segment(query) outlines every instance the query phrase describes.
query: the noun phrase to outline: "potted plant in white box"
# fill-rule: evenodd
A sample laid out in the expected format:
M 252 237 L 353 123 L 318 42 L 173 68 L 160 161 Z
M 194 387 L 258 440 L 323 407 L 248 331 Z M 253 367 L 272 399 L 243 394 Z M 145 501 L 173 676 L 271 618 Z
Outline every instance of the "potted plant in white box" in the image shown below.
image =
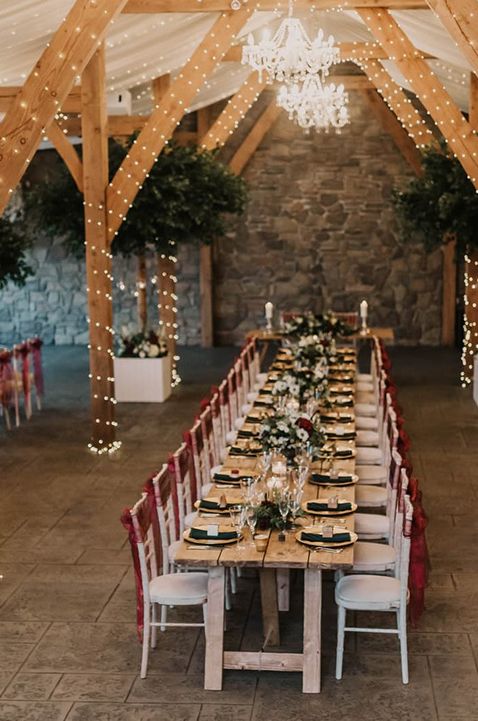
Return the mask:
M 168 352 L 166 342 L 159 333 L 153 330 L 146 332 L 141 331 L 133 334 L 129 333 L 127 328 L 123 328 L 121 332 L 118 353 L 114 359 L 115 391 L 117 402 L 163 402 L 171 395 L 171 379 L 170 356 Z

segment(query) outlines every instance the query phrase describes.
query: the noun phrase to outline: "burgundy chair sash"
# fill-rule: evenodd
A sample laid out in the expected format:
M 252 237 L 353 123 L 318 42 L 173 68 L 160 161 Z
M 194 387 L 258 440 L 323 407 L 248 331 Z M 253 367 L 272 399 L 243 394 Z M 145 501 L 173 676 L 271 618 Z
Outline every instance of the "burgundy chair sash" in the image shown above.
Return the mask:
M 0 351 L 0 402 L 3 407 L 8 408 L 13 404 L 13 386 L 14 378 L 12 362 L 12 352 L 6 349 Z
M 413 508 L 413 516 L 411 532 L 409 581 L 410 600 L 409 605 L 409 614 L 412 625 L 416 626 L 424 610 L 425 604 L 425 589 L 427 584 L 430 567 L 430 562 L 425 532 L 428 524 L 428 519 L 422 504 L 422 494 L 419 488 L 417 479 L 412 476 L 409 482 L 409 493 Z

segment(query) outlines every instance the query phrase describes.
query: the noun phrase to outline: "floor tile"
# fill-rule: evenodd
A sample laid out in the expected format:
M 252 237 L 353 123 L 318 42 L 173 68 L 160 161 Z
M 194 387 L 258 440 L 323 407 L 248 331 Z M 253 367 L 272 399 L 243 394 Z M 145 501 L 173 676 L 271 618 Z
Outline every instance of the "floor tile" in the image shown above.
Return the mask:
M 57 702 L 25 701 L 9 701 L 0 699 L 0 718 L 3 721 L 63 721 L 71 707 L 70 703 Z
M 195 703 L 185 703 L 174 705 L 162 705 L 141 704 L 127 705 L 98 703 L 76 703 L 68 716 L 68 721 L 197 721 L 201 707 Z
M 128 702 L 136 702 L 181 703 L 186 698 L 190 698 L 199 703 L 218 702 L 218 692 L 203 690 L 204 679 L 203 675 L 194 675 L 174 674 L 163 672 L 160 679 L 150 675 L 145 679 L 137 679 L 128 698 Z M 223 687 L 220 698 L 221 702 L 227 705 L 251 703 L 253 701 L 256 685 L 256 674 L 251 672 L 241 672 L 225 671 Z
M 61 674 L 37 674 L 20 672 L 16 675 L 3 694 L 4 699 L 25 701 L 32 700 L 47 700 L 61 677 Z
M 88 674 L 64 674 L 60 682 L 56 687 L 52 695 L 52 699 L 57 700 L 86 701 L 124 701 L 135 679 L 135 675 Z

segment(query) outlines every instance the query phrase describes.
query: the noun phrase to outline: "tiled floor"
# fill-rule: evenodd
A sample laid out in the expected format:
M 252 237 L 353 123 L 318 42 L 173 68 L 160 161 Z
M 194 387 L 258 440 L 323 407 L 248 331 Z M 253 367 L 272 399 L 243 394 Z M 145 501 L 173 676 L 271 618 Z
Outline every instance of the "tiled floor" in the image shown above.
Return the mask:
M 332 580 L 325 582 L 323 691 L 319 696 L 302 695 L 300 674 L 226 672 L 223 693 L 202 690 L 204 638 L 192 628 L 161 633 L 157 650 L 152 653 L 148 680 L 138 679 L 139 651 L 134 624 L 134 598 L 126 536 L 118 520 L 122 508 L 135 500 L 143 480 L 179 443 L 180 431 L 189 424 L 208 385 L 220 379 L 232 356 L 232 350 L 188 351 L 184 371 L 186 382 L 169 402 L 160 407 L 120 406 L 121 435 L 125 447 L 113 459 L 95 458 L 85 450 L 88 431 L 86 355 L 80 348 L 46 349 L 48 399 L 45 410 L 8 437 L 0 430 L 0 663 L 0 721 L 265 721 L 302 721 L 322 718 L 328 721 L 476 721 L 478 702 L 478 528 L 475 517 L 478 498 L 478 412 L 468 394 L 457 387 L 457 360 L 453 351 L 401 349 L 394 350 L 394 371 L 413 444 L 413 460 L 423 488 L 430 521 L 428 536 L 433 566 L 426 611 L 419 628 L 410 633 L 411 684 L 402 687 L 395 638 L 371 635 L 349 640 L 343 682 L 333 680 L 335 624 Z M 260 640 L 260 611 L 256 581 L 252 574 L 242 579 L 228 623 L 227 643 L 230 648 L 255 648 Z M 299 577 L 294 580 L 292 612 L 282 618 L 283 644 L 292 650 L 301 646 L 300 608 L 301 586 Z

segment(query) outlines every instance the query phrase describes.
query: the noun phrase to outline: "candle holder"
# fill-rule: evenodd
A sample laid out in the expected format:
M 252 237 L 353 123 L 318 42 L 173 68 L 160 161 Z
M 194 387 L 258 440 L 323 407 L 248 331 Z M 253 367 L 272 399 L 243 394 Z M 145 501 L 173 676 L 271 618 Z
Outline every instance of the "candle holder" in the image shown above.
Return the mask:
M 271 318 L 267 318 L 266 321 L 266 332 L 268 333 L 272 333 L 272 320 Z
M 366 317 L 362 317 L 361 322 L 360 336 L 366 336 L 370 334 L 370 330 L 367 325 L 367 319 Z

